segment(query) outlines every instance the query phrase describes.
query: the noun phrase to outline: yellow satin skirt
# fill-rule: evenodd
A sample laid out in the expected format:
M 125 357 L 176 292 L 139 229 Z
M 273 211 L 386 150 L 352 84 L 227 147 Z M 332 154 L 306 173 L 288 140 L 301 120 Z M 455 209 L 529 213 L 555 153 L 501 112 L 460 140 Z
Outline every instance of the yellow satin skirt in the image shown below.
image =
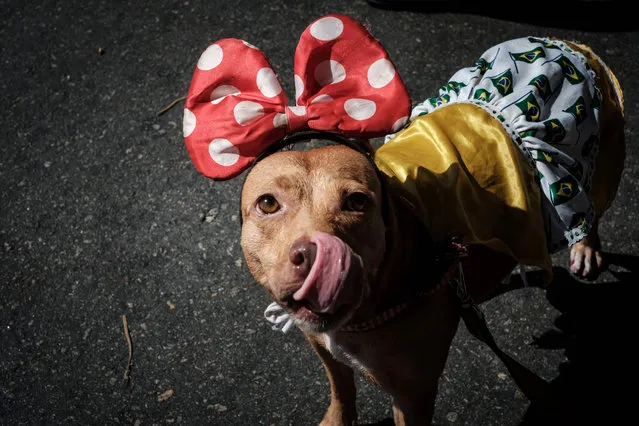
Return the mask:
M 537 266 L 550 272 L 551 264 L 541 212 L 541 193 L 536 181 L 535 171 L 500 124 L 488 112 L 473 104 L 457 103 L 438 109 L 431 113 L 417 118 L 391 141 L 377 150 L 375 160 L 378 167 L 388 178 L 390 186 L 405 199 L 416 216 L 421 219 L 435 241 L 442 241 L 452 235 L 459 237 L 464 244 L 482 244 L 494 250 L 508 254 L 522 264 Z

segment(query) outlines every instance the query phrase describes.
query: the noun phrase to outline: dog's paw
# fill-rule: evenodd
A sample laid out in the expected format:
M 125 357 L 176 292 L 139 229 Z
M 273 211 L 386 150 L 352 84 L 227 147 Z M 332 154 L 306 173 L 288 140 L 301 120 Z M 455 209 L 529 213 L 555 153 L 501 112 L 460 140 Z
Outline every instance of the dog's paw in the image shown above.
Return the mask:
M 572 246 L 570 252 L 570 270 L 576 275 L 586 278 L 591 278 L 597 275 L 601 270 L 603 266 L 603 260 L 601 252 L 599 249 L 599 244 L 594 244 L 586 237 Z

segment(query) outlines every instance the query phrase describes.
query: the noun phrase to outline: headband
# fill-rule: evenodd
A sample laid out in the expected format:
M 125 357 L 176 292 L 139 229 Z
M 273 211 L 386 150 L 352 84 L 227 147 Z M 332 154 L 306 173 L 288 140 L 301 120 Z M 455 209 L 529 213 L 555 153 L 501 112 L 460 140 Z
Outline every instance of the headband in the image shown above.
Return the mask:
M 295 106 L 289 106 L 275 71 L 261 51 L 249 43 L 236 39 L 222 39 L 209 46 L 199 58 L 188 93 L 184 110 L 183 129 L 187 150 L 198 171 L 208 177 L 218 180 L 230 179 L 241 173 L 265 152 L 273 152 L 268 148 L 299 132 L 310 130 L 339 134 L 347 138 L 363 139 L 383 136 L 401 129 L 408 120 L 410 101 L 405 87 L 386 51 L 361 24 L 344 15 L 329 15 L 312 22 L 302 34 L 296 50 L 294 64 Z

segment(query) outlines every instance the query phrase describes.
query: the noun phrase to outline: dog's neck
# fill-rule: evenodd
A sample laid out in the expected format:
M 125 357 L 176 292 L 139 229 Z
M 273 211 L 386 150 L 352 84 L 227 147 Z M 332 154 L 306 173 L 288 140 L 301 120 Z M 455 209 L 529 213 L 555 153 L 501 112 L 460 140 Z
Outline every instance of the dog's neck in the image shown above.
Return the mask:
M 389 192 L 387 196 L 386 227 L 386 243 L 384 260 L 376 275 L 368 278 L 371 292 L 356 312 L 350 323 L 355 323 L 369 319 L 383 310 L 406 301 L 416 290 L 423 290 L 428 286 L 433 284 L 433 280 L 429 278 L 432 272 L 429 268 L 430 260 L 434 261 L 436 253 L 432 252 L 433 243 L 426 228 L 409 209 L 407 205 L 395 195 Z M 410 283 L 399 287 L 396 283 Z

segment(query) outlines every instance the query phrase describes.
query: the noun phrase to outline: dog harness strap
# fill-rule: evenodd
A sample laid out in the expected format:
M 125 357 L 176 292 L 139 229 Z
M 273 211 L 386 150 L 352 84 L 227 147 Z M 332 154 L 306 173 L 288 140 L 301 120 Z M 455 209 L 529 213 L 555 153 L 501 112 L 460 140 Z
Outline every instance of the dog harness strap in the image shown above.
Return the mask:
M 506 367 L 517 385 L 530 401 L 542 404 L 549 400 L 548 396 L 550 391 L 550 387 L 549 383 L 526 368 L 506 353 L 501 350 L 495 341 L 487 325 L 485 317 L 479 307 L 474 303 L 466 285 L 461 264 L 460 263 L 458 271 L 458 277 L 450 281 L 454 288 L 461 307 L 461 316 L 469 332 L 478 339 L 486 344 L 500 359 Z
M 186 146 L 196 168 L 207 177 L 220 180 L 229 179 L 243 172 L 260 153 L 289 134 L 307 129 L 319 130 L 364 138 L 380 137 L 399 130 L 408 121 L 410 101 L 406 88 L 383 46 L 357 21 L 342 15 L 328 15 L 315 21 L 303 32 L 296 50 L 294 68 L 295 106 L 288 106 L 288 101 L 275 71 L 263 53 L 253 45 L 238 39 L 222 39 L 209 46 L 202 54 L 196 66 L 185 103 L 183 129 Z

